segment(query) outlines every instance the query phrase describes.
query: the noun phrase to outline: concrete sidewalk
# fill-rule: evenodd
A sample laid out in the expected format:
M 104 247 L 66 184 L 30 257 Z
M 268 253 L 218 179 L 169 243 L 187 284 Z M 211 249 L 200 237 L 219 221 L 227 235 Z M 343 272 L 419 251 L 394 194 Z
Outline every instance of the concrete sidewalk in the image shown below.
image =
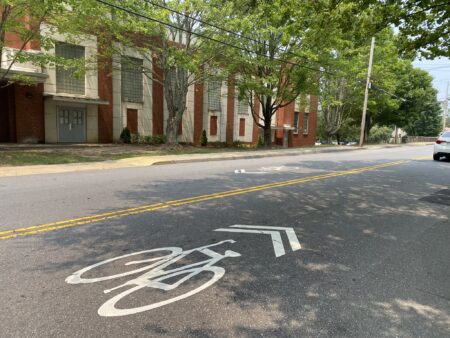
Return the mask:
M 391 145 L 369 145 L 362 148 L 350 146 L 303 148 L 296 148 L 269 150 L 229 152 L 219 153 L 196 154 L 176 155 L 150 156 L 135 157 L 117 160 L 99 162 L 64 164 L 40 165 L 5 167 L 0 167 L 0 177 L 23 176 L 32 175 L 62 173 L 96 170 L 119 169 L 119 168 L 142 167 L 156 165 L 197 162 L 202 162 L 226 160 L 248 159 L 257 158 L 283 156 L 293 156 L 305 154 L 338 152 L 349 151 L 398 147 L 406 147 L 426 145 L 431 143 L 415 143 L 413 144 Z

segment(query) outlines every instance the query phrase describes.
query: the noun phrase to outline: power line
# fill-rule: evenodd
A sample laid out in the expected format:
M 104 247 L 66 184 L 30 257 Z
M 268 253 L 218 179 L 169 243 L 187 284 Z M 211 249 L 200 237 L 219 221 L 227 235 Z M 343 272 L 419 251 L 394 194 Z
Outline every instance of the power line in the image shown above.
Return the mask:
M 227 42 L 219 40 L 215 38 L 206 36 L 204 35 L 175 25 L 137 12 L 127 8 L 114 4 L 108 2 L 103 0 L 95 0 L 104 5 L 126 12 L 132 15 L 146 19 L 169 27 L 191 34 L 200 38 L 206 39 L 229 47 L 250 53 L 271 60 L 289 64 L 303 68 L 315 71 L 322 73 L 333 74 L 331 72 L 320 69 L 314 68 L 296 63 L 291 61 L 275 57 L 270 59 L 267 55 L 243 47 L 237 46 Z

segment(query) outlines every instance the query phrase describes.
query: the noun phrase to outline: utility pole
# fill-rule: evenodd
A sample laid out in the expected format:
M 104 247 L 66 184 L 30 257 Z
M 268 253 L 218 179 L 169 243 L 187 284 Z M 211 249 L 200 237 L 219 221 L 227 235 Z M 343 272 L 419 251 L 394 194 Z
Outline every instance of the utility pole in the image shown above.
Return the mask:
M 361 125 L 361 129 L 359 145 L 361 147 L 363 146 L 365 130 L 366 118 L 368 99 L 369 90 L 371 81 L 371 76 L 373 57 L 375 42 L 375 37 L 372 37 L 370 53 L 368 70 L 367 77 L 367 81 L 365 91 L 364 103 L 362 117 Z
M 446 126 L 446 121 L 448 114 L 448 103 L 449 99 L 448 95 L 449 89 L 449 82 L 447 82 L 447 85 L 445 99 L 444 104 L 443 121 L 443 130 L 445 130 Z

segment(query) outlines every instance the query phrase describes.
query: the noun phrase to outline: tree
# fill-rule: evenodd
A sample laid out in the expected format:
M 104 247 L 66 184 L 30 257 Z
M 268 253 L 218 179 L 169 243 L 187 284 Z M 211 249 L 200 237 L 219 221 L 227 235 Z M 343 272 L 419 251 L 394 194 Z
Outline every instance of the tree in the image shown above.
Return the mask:
M 442 116 L 441 108 L 437 99 L 437 92 L 433 87 L 432 82 L 432 78 L 426 71 L 415 68 L 409 64 L 405 68 L 401 78 L 401 85 L 397 86 L 396 95 L 403 99 L 396 113 L 394 122 L 399 126 L 407 131 L 408 134 L 422 136 L 436 136 L 442 129 Z
M 328 78 L 326 77 L 321 80 L 321 87 L 319 99 L 322 109 L 323 128 L 328 142 L 330 144 L 332 136 L 338 133 L 350 115 L 351 109 L 348 100 L 348 94 L 347 82 L 345 78 Z
M 372 19 L 369 26 L 373 34 L 389 26 L 396 26 L 400 33 L 399 46 L 403 53 L 409 54 L 410 56 L 418 54 L 427 58 L 433 58 L 441 56 L 450 56 L 450 4 L 448 0 L 370 0 L 357 1 L 351 0 L 345 1 L 337 1 L 340 6 L 347 6 L 352 9 L 348 14 L 355 14 L 370 13 Z
M 369 39 L 353 39 L 354 35 L 359 35 L 364 27 L 355 27 L 358 32 L 354 34 L 350 30 L 336 30 L 333 46 L 327 56 L 326 62 L 328 66 L 324 68 L 330 72 L 321 75 L 319 100 L 321 105 L 324 132 L 329 140 L 334 135 L 339 136 L 341 128 L 346 124 L 360 124 L 361 118 L 361 112 L 364 96 L 364 87 L 367 71 L 369 48 Z M 376 123 L 380 123 L 380 116 L 396 110 L 399 103 L 398 98 L 393 94 L 398 83 L 397 78 L 397 70 L 403 62 L 411 63 L 411 61 L 403 61 L 398 55 L 396 45 L 396 38 L 391 29 L 385 29 L 377 34 L 377 40 L 372 73 L 365 132 L 365 140 L 367 141 L 371 127 Z
M 273 1 L 238 2 L 233 6 L 225 7 L 229 10 L 224 16 L 228 25 L 234 32 L 239 32 L 239 36 L 231 35 L 225 35 L 228 42 L 236 47 L 224 49 L 222 64 L 230 74 L 236 75 L 236 83 L 239 99 L 247 101 L 251 109 L 254 121 L 263 131 L 264 145 L 268 147 L 271 143 L 271 132 L 272 118 L 278 110 L 292 103 L 300 94 L 312 90 L 318 80 L 320 71 L 318 65 L 312 66 L 308 59 L 314 59 L 317 55 L 317 27 L 312 17 L 314 8 L 309 0 L 300 4 L 296 1 L 285 1 L 277 0 Z M 217 32 L 217 37 L 224 36 L 223 32 Z
M 415 51 L 428 58 L 432 58 L 440 56 L 450 56 L 450 2 L 447 0 L 412 0 L 404 1 L 398 0 L 394 1 L 396 10 L 392 12 L 393 14 L 387 16 L 390 21 L 398 26 L 402 37 L 403 47 L 406 51 Z
M 137 68 L 153 81 L 163 85 L 165 102 L 168 110 L 168 116 L 166 126 L 166 144 L 173 145 L 178 143 L 178 129 L 186 109 L 187 95 L 189 87 L 197 83 L 205 81 L 214 70 L 213 64 L 214 56 L 221 52 L 217 48 L 213 50 L 204 47 L 204 41 L 202 37 L 203 27 L 200 23 L 203 19 L 208 20 L 210 1 L 190 0 L 166 0 L 152 1 L 128 0 L 113 2 L 118 8 L 112 8 L 113 15 L 106 19 L 99 17 L 98 22 L 107 21 L 109 35 L 104 40 L 115 41 L 102 50 L 102 54 L 113 55 L 121 55 L 126 47 L 138 52 L 143 59 L 151 66 L 139 65 L 137 67 L 130 62 L 130 67 Z M 117 20 L 116 15 L 120 15 L 122 20 Z
M 171 26 L 161 26 L 158 37 L 161 44 L 155 50 L 157 55 L 156 60 L 159 66 L 163 70 L 164 76 L 163 82 L 165 99 L 169 113 L 166 126 L 167 144 L 172 145 L 177 143 L 178 129 L 186 108 L 187 95 L 189 87 L 206 79 L 208 74 L 213 68 L 211 64 L 213 60 L 213 55 L 218 52 L 206 53 L 207 49 L 203 48 L 204 40 L 197 38 L 203 32 L 199 22 L 207 16 L 208 2 L 193 0 L 172 0 L 170 1 L 162 1 L 165 7 L 172 9 L 173 11 L 167 10 L 166 20 Z

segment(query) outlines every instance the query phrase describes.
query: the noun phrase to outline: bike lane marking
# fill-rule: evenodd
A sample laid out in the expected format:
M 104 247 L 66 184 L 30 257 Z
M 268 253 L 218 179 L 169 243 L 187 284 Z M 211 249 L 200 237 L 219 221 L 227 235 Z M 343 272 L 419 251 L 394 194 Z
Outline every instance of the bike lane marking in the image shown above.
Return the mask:
M 104 290 L 104 295 L 126 287 L 125 291 L 120 292 L 104 302 L 98 309 L 97 313 L 103 317 L 116 317 L 130 315 L 152 310 L 185 299 L 202 291 L 219 281 L 225 274 L 225 268 L 214 265 L 223 259 L 241 257 L 240 253 L 228 249 L 222 255 L 211 248 L 225 244 L 233 244 L 237 242 L 232 239 L 228 239 L 211 244 L 184 251 L 181 247 L 166 247 L 135 252 L 104 260 L 81 269 L 66 278 L 65 282 L 69 284 L 76 284 L 97 283 L 139 274 L 140 275 L 112 288 Z M 211 278 L 199 286 L 177 296 L 145 305 L 127 308 L 117 308 L 116 304 L 123 299 L 133 293 L 145 288 L 159 289 L 168 293 L 203 272 L 208 272 L 213 274 Z M 302 248 L 293 228 L 272 226 L 244 225 L 233 225 L 227 228 L 220 228 L 213 231 L 267 234 L 271 236 L 276 258 L 286 254 L 282 240 L 281 232 L 285 232 L 293 252 Z M 137 269 L 108 276 L 83 278 L 82 275 L 94 269 L 119 260 L 148 253 L 157 253 L 160 252 L 169 252 L 159 257 L 126 262 L 123 266 L 137 266 Z M 169 267 L 194 252 L 198 252 L 209 258 L 171 269 Z M 175 280 L 174 277 L 184 276 Z M 150 265 L 141 266 L 149 262 Z M 165 283 L 166 279 L 170 281 Z
M 225 268 L 214 265 L 225 258 L 232 258 L 241 257 L 240 253 L 227 249 L 223 255 L 210 248 L 227 243 L 234 244 L 234 240 L 229 239 L 215 243 L 188 250 L 184 250 L 178 247 L 167 247 L 141 251 L 108 259 L 81 269 L 66 278 L 66 283 L 71 284 L 96 283 L 137 274 L 145 272 L 139 276 L 117 286 L 103 291 L 106 294 L 125 287 L 129 287 L 106 301 L 99 308 L 97 312 L 100 316 L 107 317 L 112 317 L 125 316 L 155 309 L 189 297 L 209 287 L 221 279 L 225 273 Z M 168 299 L 162 300 L 146 305 L 128 308 L 117 308 L 116 304 L 121 300 L 134 292 L 147 288 L 159 289 L 167 292 L 175 289 L 183 283 L 203 272 L 213 273 L 212 277 L 204 283 L 180 295 Z M 124 264 L 125 266 L 134 265 L 140 265 L 146 263 L 151 263 L 150 265 L 142 267 L 129 271 L 110 276 L 104 276 L 96 278 L 82 278 L 83 274 L 97 267 L 122 259 L 146 253 L 160 251 L 170 251 L 169 255 L 164 255 L 160 257 L 129 262 Z M 202 261 L 171 269 L 169 267 L 195 251 L 203 254 L 208 258 Z M 174 281 L 174 277 L 183 276 L 183 277 Z M 165 283 L 164 280 L 169 280 L 169 283 Z
M 285 255 L 286 252 L 283 244 L 280 231 L 285 231 L 289 241 L 292 251 L 296 251 L 302 248 L 300 244 L 293 228 L 283 227 L 264 226 L 246 225 L 233 225 L 228 228 L 222 228 L 216 229 L 213 231 L 224 232 L 245 233 L 268 234 L 271 236 L 272 242 L 274 248 L 275 256 L 278 257 Z
M 403 164 L 411 162 L 411 160 L 400 160 L 402 161 L 388 162 L 371 166 L 362 167 L 313 176 L 308 176 L 296 179 L 275 182 L 262 185 L 254 186 L 209 194 L 196 196 L 182 199 L 156 203 L 137 207 L 124 209 L 111 212 L 88 216 L 60 221 L 26 227 L 0 231 L 0 240 L 4 240 L 22 236 L 33 235 L 56 230 L 94 223 L 110 219 L 117 218 L 165 209 L 173 207 L 234 196 L 269 189 L 306 183 L 325 179 L 362 173 L 379 169 Z M 417 158 L 416 160 L 423 158 Z

